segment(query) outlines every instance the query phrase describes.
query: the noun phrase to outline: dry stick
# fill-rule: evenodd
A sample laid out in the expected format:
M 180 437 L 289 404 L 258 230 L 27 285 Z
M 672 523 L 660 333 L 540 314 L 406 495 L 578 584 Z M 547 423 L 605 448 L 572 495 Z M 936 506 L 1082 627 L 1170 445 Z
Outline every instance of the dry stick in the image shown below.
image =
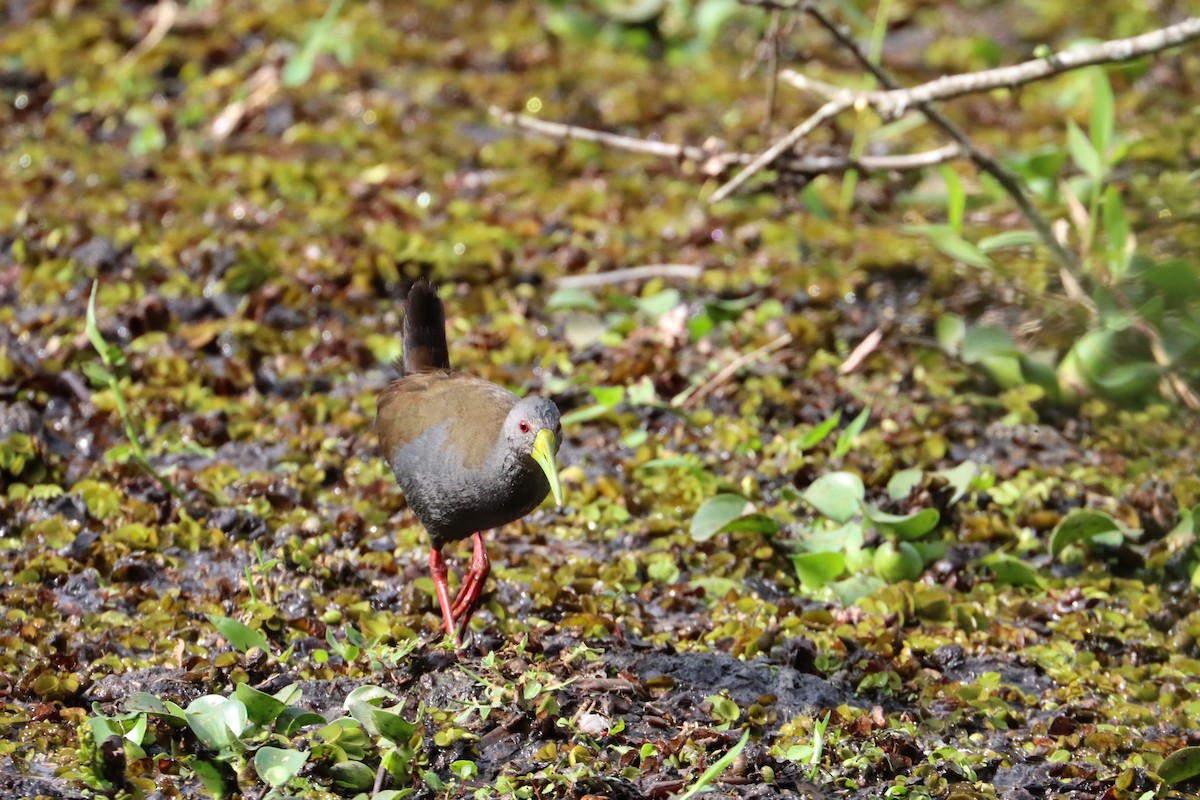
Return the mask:
M 1062 52 L 1014 66 L 941 78 L 909 89 L 900 88 L 887 72 L 872 63 L 848 34 L 830 20 L 810 2 L 786 3 L 775 0 L 742 0 L 744 4 L 801 11 L 810 15 L 886 87 L 887 91 L 860 93 L 840 90 L 810 79 L 795 80 L 795 74 L 787 70 L 781 77 L 796 86 L 828 97 L 826 104 L 815 114 L 783 137 L 715 192 L 709 202 L 715 203 L 728 197 L 757 172 L 769 166 L 811 131 L 814 121 L 821 122 L 852 107 L 873 106 L 883 115 L 897 115 L 915 105 L 934 123 L 958 143 L 979 169 L 993 176 L 1009 195 L 1060 263 L 1075 271 L 1080 269 L 1078 258 L 1061 245 L 1046 222 L 1022 191 L 1017 177 L 977 147 L 963 131 L 931 105 L 932 101 L 952 98 L 968 93 L 1021 85 L 1085 66 L 1124 61 L 1153 53 L 1200 38 L 1200 18 L 1190 18 L 1175 25 L 1135 37 Z
M 871 353 L 875 351 L 884 338 L 882 328 L 877 327 L 860 342 L 837 370 L 840 375 L 847 375 L 854 371 Z
M 728 381 L 743 367 L 791 343 L 793 336 L 789 333 L 784 333 L 770 342 L 736 358 L 705 382 L 682 394 L 673 399 L 671 405 L 678 407 L 684 407 L 693 402 L 701 399 Z
M 598 273 L 560 277 L 555 282 L 556 288 L 590 288 L 629 281 L 643 281 L 655 278 L 677 278 L 687 280 L 696 280 L 703 272 L 703 266 L 685 264 L 654 264 L 621 269 Z
M 718 153 L 700 147 L 653 141 L 577 126 L 547 121 L 526 115 L 509 112 L 494 106 L 489 109 L 489 113 L 512 127 L 557 140 L 570 139 L 593 142 L 618 149 L 674 160 L 683 159 L 704 164 L 715 162 L 721 167 L 737 164 L 750 164 L 755 158 L 748 153 Z M 850 169 L 859 169 L 865 171 L 905 171 L 925 168 L 953 160 L 963 153 L 955 143 L 932 150 L 908 155 L 880 156 L 866 156 L 856 159 L 838 156 L 814 156 L 782 160 L 778 166 L 786 171 L 803 174 L 823 174 L 843 172 Z

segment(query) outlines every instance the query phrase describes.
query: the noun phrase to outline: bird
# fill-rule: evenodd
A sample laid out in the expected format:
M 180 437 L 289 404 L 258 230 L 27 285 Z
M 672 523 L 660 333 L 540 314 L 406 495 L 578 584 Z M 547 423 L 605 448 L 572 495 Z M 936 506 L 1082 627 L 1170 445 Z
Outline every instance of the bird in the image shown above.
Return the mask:
M 445 309 L 435 287 L 423 278 L 415 282 L 405 298 L 402 331 L 401 377 L 389 382 L 378 394 L 375 427 L 382 456 L 391 468 L 410 508 L 431 538 L 429 566 L 446 634 L 457 647 L 478 604 L 491 568 L 483 533 L 527 516 L 552 493 L 557 506 L 564 504 L 556 457 L 562 442 L 561 415 L 553 400 L 536 396 L 521 398 L 500 385 L 451 369 L 445 327 Z M 447 579 L 448 569 L 442 551 L 446 544 L 473 537 L 473 556 L 456 599 L 451 603 Z

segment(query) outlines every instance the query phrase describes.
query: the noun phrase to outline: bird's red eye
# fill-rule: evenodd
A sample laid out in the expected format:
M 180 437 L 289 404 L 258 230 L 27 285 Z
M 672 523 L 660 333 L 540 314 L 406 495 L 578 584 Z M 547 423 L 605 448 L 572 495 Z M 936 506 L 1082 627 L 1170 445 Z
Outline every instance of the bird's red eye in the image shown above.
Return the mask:
M 530 431 L 530 427 L 527 421 L 521 420 L 519 424 L 519 428 L 522 433 L 527 433 Z

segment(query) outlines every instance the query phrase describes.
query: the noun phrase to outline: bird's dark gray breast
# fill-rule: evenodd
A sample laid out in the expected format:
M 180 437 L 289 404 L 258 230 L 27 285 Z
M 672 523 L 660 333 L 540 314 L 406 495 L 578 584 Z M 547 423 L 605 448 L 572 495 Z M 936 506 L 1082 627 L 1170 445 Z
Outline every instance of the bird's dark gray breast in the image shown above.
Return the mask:
M 429 533 L 435 547 L 469 536 L 475 532 L 501 526 L 527 515 L 543 501 L 549 492 L 549 485 L 544 473 L 530 456 L 498 448 L 479 467 L 467 468 L 459 451 L 447 442 L 448 425 L 440 424 L 426 429 L 419 437 L 388 454 L 389 462 L 411 509 Z

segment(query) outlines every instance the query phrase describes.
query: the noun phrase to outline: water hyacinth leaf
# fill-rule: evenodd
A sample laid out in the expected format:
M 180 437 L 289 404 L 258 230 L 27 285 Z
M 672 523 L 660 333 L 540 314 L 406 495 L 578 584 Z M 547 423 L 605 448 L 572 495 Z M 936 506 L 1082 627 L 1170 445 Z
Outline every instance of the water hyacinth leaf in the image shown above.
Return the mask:
M 246 625 L 238 620 L 218 615 L 208 615 L 209 620 L 223 637 L 238 650 L 244 653 L 253 647 L 257 647 L 267 652 L 271 651 L 269 642 L 261 632 Z
M 236 771 L 227 763 L 210 759 L 196 758 L 187 763 L 199 778 L 210 795 L 215 800 L 223 800 L 233 797 L 238 788 Z
M 273 788 L 277 789 L 285 785 L 289 780 L 297 775 L 309 757 L 307 752 L 291 749 L 286 749 L 269 746 L 263 746 L 255 754 L 254 763 L 256 772 L 262 781 Z
M 1019 353 L 1011 336 L 999 328 L 991 326 L 980 326 L 969 329 L 963 338 L 961 358 L 963 362 L 970 365 L 979 363 L 985 358 L 992 356 L 1018 356 Z
M 864 514 L 880 531 L 891 534 L 902 540 L 909 540 L 919 538 L 932 530 L 937 524 L 940 518 L 939 512 L 935 509 L 929 508 L 903 515 L 887 513 L 870 504 L 863 503 Z
M 247 723 L 248 717 L 244 703 L 234 698 L 227 698 L 216 695 L 209 695 L 198 698 L 190 704 L 184 712 L 189 726 L 205 746 L 219 753 L 241 752 L 246 748 L 239 738 Z
M 823 422 L 809 430 L 802 438 L 800 442 L 800 447 L 802 451 L 811 448 L 825 439 L 831 431 L 835 429 L 840 422 L 841 416 L 841 410 L 839 409 L 832 415 Z
M 802 529 L 799 537 L 802 545 L 808 552 L 838 552 L 852 554 L 862 549 L 864 541 L 864 530 L 861 520 L 852 520 L 831 528 L 819 527 Z
M 622 386 L 595 386 L 588 389 L 588 390 L 598 404 L 610 407 L 614 407 L 622 403 L 625 398 L 625 388 Z
M 576 350 L 582 350 L 600 340 L 609 328 L 599 316 L 589 313 L 575 313 L 568 316 L 563 324 L 563 335 L 567 342 Z
M 681 295 L 679 291 L 673 288 L 668 288 L 648 297 L 639 298 L 637 304 L 639 312 L 650 322 L 655 322 L 665 314 L 680 304 L 681 300 Z
M 855 575 L 829 584 L 830 589 L 842 605 L 849 606 L 887 586 L 886 582 L 874 574 L 864 574 Z
M 1156 364 L 1151 362 L 1139 362 L 1115 366 L 1107 372 L 1092 379 L 1092 383 L 1101 394 L 1115 400 L 1133 400 L 1143 396 L 1150 391 L 1160 379 L 1163 370 Z
M 1051 536 L 1049 546 L 1051 555 L 1057 558 L 1067 546 L 1081 542 L 1085 543 L 1103 536 L 1110 542 L 1109 533 L 1124 537 L 1125 529 L 1116 519 L 1106 512 L 1089 509 L 1074 509 L 1056 527 Z
M 947 504 L 953 504 L 957 502 L 966 494 L 975 478 L 979 473 L 980 469 L 978 464 L 972 461 L 965 461 L 954 467 L 937 471 L 933 474 L 945 479 L 954 491 Z
M 861 478 L 854 473 L 839 471 L 823 475 L 811 484 L 802 494 L 803 499 L 811 505 L 820 513 L 836 522 L 847 522 L 858 512 L 860 504 L 865 496 L 865 488 Z
M 179 725 L 186 724 L 186 715 L 182 708 L 173 702 L 163 700 L 147 692 L 139 691 L 131 693 L 124 703 L 124 707 L 127 712 L 135 712 L 154 715 L 165 718 L 175 724 Z
M 840 458 L 846 455 L 852 447 L 855 440 L 862 432 L 870 415 L 871 408 L 868 404 L 855 418 L 838 437 L 836 446 L 832 454 L 832 458 Z
M 240 683 L 235 689 L 234 696 L 243 703 L 246 708 L 249 719 L 257 725 L 268 726 L 285 710 L 286 704 L 274 697 L 251 687 L 246 683 Z
M 325 725 L 328 721 L 319 714 L 297 706 L 288 706 L 275 719 L 275 730 L 285 736 L 292 736 L 302 728 L 312 725 Z
M 599 312 L 600 305 L 595 296 L 586 290 L 575 288 L 560 288 L 553 292 L 546 301 L 545 308 L 549 311 L 556 311 L 573 310 Z
M 935 324 L 935 334 L 939 343 L 947 353 L 955 355 L 959 353 L 966 334 L 966 323 L 959 315 L 947 313 L 939 316 Z
M 698 509 L 692 520 L 690 531 L 693 540 L 699 542 L 706 541 L 724 530 L 728 525 L 744 515 L 753 512 L 754 508 L 744 497 L 735 494 L 723 493 L 710 498 Z
M 1165 785 L 1171 786 L 1191 780 L 1200 776 L 1200 747 L 1196 746 L 1180 748 L 1163 760 L 1156 773 Z
M 901 500 L 908 497 L 914 489 L 922 483 L 924 472 L 918 468 L 908 468 L 895 473 L 887 484 L 886 490 L 889 498 L 893 500 Z
M 993 553 L 983 560 L 982 564 L 993 574 L 1000 583 L 1012 586 L 1037 587 L 1042 585 L 1043 580 L 1036 570 L 1023 560 L 1001 553 Z
M 344 761 L 334 765 L 330 771 L 334 786 L 338 789 L 340 793 L 351 794 L 369 791 L 374 784 L 375 776 L 375 771 L 360 761 Z
M 845 569 L 845 556 L 839 552 L 814 552 L 793 554 L 791 558 L 797 577 L 806 588 L 819 590 L 840 576 Z
M 561 421 L 564 426 L 571 426 L 581 424 L 604 416 L 608 414 L 612 411 L 612 407 L 604 404 L 595 404 L 578 408 L 561 416 Z

